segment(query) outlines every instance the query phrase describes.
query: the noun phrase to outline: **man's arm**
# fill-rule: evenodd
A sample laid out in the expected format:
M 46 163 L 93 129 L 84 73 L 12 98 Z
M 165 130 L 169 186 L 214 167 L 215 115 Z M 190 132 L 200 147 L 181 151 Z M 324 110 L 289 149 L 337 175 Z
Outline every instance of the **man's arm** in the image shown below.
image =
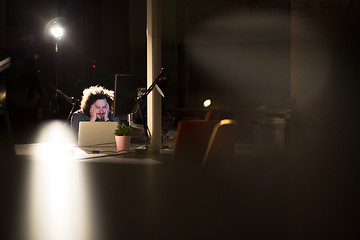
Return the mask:
M 82 113 L 78 111 L 74 112 L 71 118 L 71 127 L 73 130 L 73 131 L 76 135 L 76 136 L 78 135 L 79 127 L 79 122 L 82 121 L 89 121 L 89 119 Z

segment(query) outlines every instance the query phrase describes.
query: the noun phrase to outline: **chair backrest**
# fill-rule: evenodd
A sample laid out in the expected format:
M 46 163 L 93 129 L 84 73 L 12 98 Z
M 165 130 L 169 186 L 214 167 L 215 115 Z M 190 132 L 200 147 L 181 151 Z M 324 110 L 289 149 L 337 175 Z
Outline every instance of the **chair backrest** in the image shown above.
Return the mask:
M 236 121 L 231 119 L 224 119 L 217 123 L 213 130 L 207 147 L 204 156 L 202 163 L 202 167 L 211 164 L 215 164 L 219 161 L 223 162 L 226 161 L 231 161 L 233 157 L 236 137 Z
M 207 148 L 211 134 L 217 122 L 212 120 L 207 121 L 203 120 L 183 120 L 179 122 L 176 136 L 174 146 L 174 159 L 177 163 L 191 165 L 201 167 L 202 160 L 204 156 L 206 148 Z
M 209 110 L 209 112 L 208 110 L 204 119 L 205 120 L 207 121 L 211 119 L 212 117 L 213 114 L 214 116 L 213 111 Z

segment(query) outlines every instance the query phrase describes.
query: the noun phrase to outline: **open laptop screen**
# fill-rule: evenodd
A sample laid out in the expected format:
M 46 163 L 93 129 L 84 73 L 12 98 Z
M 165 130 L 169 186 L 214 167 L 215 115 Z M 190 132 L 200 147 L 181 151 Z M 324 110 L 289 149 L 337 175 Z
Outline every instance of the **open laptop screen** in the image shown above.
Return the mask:
M 106 144 L 115 144 L 115 138 L 114 133 L 116 128 L 118 124 L 117 122 L 97 122 L 83 121 L 79 123 L 78 142 L 78 146 L 92 146 Z

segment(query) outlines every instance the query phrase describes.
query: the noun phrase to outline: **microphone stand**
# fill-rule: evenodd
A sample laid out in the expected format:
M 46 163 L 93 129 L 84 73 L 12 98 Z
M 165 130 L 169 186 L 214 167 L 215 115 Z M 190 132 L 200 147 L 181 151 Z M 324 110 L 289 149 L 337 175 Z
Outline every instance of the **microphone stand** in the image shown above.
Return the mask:
M 47 81 L 47 82 L 54 91 L 60 95 L 67 101 L 71 104 L 72 104 L 72 107 L 69 114 L 67 118 L 67 121 L 70 121 L 70 118 L 74 111 L 76 104 L 80 102 L 80 100 L 76 98 L 72 97 L 71 97 L 67 95 L 61 90 L 54 85 L 54 84 L 49 81 Z
M 148 146 L 151 136 L 151 132 L 150 134 L 147 124 L 147 123 L 145 120 L 144 113 L 142 108 L 142 104 L 145 98 L 151 93 L 154 88 L 155 87 L 164 98 L 164 95 L 160 88 L 159 86 L 158 88 L 158 84 L 161 80 L 166 79 L 166 76 L 163 75 L 163 68 L 161 68 L 161 71 L 157 78 L 153 82 L 149 88 L 144 92 L 139 97 L 135 98 L 136 103 L 140 112 L 140 117 L 143 124 L 143 129 L 145 133 L 146 141 L 146 148 L 147 150 Z
M 80 102 L 80 100 L 73 97 L 71 97 L 67 96 L 64 92 L 57 88 L 56 87 L 56 92 L 60 94 L 62 96 L 71 104 L 72 104 L 72 107 L 69 114 L 67 118 L 67 121 L 70 121 L 70 118 L 74 111 L 75 107 L 78 102 Z
M 147 150 L 148 146 L 150 140 L 151 134 L 148 129 L 147 122 L 144 120 L 146 120 L 144 116 L 145 114 L 143 112 L 142 105 L 144 98 L 148 95 L 144 93 L 141 96 L 136 98 L 135 100 L 139 110 L 140 116 L 141 122 L 142 120 L 143 130 L 145 134 L 145 141 L 146 148 Z

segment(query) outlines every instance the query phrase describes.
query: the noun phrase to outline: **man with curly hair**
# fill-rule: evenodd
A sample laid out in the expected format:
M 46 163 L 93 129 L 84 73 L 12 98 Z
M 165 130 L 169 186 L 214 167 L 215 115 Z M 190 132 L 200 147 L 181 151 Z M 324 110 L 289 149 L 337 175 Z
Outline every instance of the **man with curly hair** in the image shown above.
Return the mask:
M 93 121 L 106 122 L 111 121 L 120 123 L 119 119 L 112 114 L 114 101 L 114 91 L 105 88 L 101 86 L 95 85 L 97 86 L 92 86 L 83 90 L 83 94 L 80 109 L 73 113 L 71 120 L 71 127 L 77 135 L 79 128 L 79 121 Z

